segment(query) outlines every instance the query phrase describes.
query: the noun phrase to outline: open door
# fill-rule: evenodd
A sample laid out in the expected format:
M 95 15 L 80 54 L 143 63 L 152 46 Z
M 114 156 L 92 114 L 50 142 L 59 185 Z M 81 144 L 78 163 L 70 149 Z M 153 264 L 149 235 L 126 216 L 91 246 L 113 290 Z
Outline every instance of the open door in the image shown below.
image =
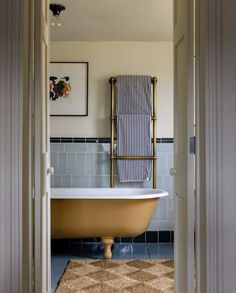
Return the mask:
M 175 293 L 190 293 L 194 292 L 194 154 L 190 154 L 190 137 L 194 137 L 194 42 L 193 19 L 193 1 L 185 0 L 174 1 L 174 169 L 171 169 L 171 175 L 174 175 L 175 212 Z
M 35 154 L 34 181 L 34 187 L 35 191 L 34 198 L 34 254 L 35 292 L 40 293 L 46 293 L 51 291 L 50 272 L 50 193 L 50 177 L 51 171 L 49 161 L 49 110 L 48 91 L 49 47 L 49 29 L 48 25 L 49 15 L 49 4 L 47 0 L 35 0 L 34 37 L 35 47 L 34 54 L 34 70 L 35 74 L 34 79 L 34 90 L 35 104 L 34 108 L 35 116 L 35 143 L 34 150 Z

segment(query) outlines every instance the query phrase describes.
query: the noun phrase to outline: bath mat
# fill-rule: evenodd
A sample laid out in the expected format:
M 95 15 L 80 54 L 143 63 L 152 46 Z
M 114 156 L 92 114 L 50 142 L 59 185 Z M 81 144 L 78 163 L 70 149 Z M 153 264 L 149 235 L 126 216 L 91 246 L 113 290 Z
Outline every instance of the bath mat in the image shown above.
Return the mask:
M 107 261 L 97 260 L 71 260 L 68 265 L 61 279 L 58 287 L 55 293 L 100 293 L 98 292 L 107 293 L 174 293 L 174 260 L 111 260 Z

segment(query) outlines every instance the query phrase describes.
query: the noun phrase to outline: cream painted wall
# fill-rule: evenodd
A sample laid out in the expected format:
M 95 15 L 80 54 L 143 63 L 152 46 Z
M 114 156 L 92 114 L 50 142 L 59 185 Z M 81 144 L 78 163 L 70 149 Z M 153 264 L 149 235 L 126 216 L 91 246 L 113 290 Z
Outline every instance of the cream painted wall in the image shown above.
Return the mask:
M 89 113 L 88 117 L 51 117 L 51 136 L 58 137 L 109 137 L 110 95 L 110 86 L 108 82 L 109 77 L 114 75 L 129 74 L 145 74 L 158 77 L 157 104 L 158 123 L 157 132 L 157 137 L 173 137 L 173 57 L 172 42 L 51 42 L 51 61 L 89 61 Z

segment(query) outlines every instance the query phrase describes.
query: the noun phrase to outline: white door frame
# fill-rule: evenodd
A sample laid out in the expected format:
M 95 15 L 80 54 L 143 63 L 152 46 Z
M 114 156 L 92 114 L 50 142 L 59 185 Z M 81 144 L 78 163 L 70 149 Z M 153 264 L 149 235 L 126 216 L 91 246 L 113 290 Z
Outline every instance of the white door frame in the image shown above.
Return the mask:
M 236 40 L 235 36 L 236 24 L 235 12 L 236 6 L 235 1 L 227 0 L 198 0 L 198 24 L 199 28 L 197 56 L 199 60 L 198 65 L 198 84 L 197 103 L 199 124 L 197 130 L 198 141 L 197 150 L 199 157 L 198 164 L 197 223 L 197 233 L 198 293 L 223 293 L 236 292 L 236 227 L 236 131 L 236 84 L 235 80 L 236 72 Z
M 201 28 L 199 53 L 200 59 L 199 69 L 201 74 L 199 81 L 199 112 L 201 124 L 199 128 L 200 142 L 199 146 L 200 160 L 199 165 L 204 174 L 199 173 L 200 181 L 199 208 L 199 224 L 198 242 L 202 249 L 199 253 L 200 281 L 200 293 L 223 293 L 236 292 L 236 209 L 236 93 L 236 40 L 235 36 L 236 24 L 235 12 L 236 4 L 235 0 L 208 0 L 199 2 L 205 26 L 205 34 Z
M 24 241 L 23 248 L 23 292 L 32 292 L 34 289 L 34 280 L 33 270 L 32 270 L 34 261 L 33 250 L 33 207 L 32 203 L 34 190 L 32 182 L 33 178 L 32 174 L 33 166 L 32 154 L 33 139 L 32 135 L 33 123 L 33 116 L 34 92 L 34 73 L 33 58 L 34 54 L 33 50 L 34 30 L 34 1 L 26 0 L 24 2 L 24 106 L 23 113 L 24 111 L 23 151 L 23 226 L 23 237 Z
M 23 275 L 23 219 L 24 215 L 22 207 L 23 205 L 23 192 L 24 170 L 21 166 L 24 164 L 23 157 L 23 118 L 24 120 L 23 112 L 25 100 L 24 75 L 24 63 L 23 59 L 25 44 L 23 36 L 24 30 L 24 15 L 22 7 L 22 1 L 18 0 L 11 0 L 7 1 L 1 1 L 0 38 L 0 86 L 1 90 L 0 95 L 0 291 L 5 293 L 16 292 L 22 293 Z
M 49 80 L 48 76 L 49 64 L 49 28 L 48 24 L 49 18 L 49 0 L 35 0 L 34 27 L 34 101 L 34 112 L 35 120 L 34 131 L 35 129 L 34 138 L 35 164 L 34 168 L 35 172 L 34 185 L 35 188 L 34 197 L 34 262 L 35 280 L 34 284 L 36 293 L 48 293 L 51 291 L 50 248 L 50 178 L 49 159 L 48 155 L 49 151 L 49 111 L 48 88 Z
M 205 147 L 205 131 L 206 133 L 205 124 L 205 60 L 205 12 L 206 0 L 195 0 L 195 10 L 196 8 L 195 18 L 195 77 L 196 86 L 195 89 L 196 123 L 196 175 L 195 206 L 196 214 L 196 241 L 195 252 L 197 284 L 197 293 L 206 293 L 206 283 L 207 279 L 206 272 L 206 262 L 207 264 L 206 255 L 206 199 L 205 201 L 206 192 L 205 179 L 206 175 L 205 164 L 206 160 Z
M 176 293 L 193 293 L 194 291 L 194 205 L 194 163 L 195 159 L 194 154 L 190 153 L 189 141 L 191 137 L 194 137 L 194 43 L 194 1 L 184 0 L 182 1 L 174 1 L 174 97 L 174 166 L 176 174 L 174 178 L 175 231 L 175 289 Z

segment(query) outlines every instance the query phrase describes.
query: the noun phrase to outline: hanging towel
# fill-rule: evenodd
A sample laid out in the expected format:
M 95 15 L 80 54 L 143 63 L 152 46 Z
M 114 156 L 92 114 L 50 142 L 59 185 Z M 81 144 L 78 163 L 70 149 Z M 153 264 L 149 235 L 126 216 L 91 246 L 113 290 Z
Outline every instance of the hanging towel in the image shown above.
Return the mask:
M 119 114 L 117 118 L 117 131 L 118 135 L 117 142 L 117 154 L 120 156 L 150 156 L 152 153 L 151 147 L 150 126 L 150 115 L 144 114 Z M 118 160 L 117 163 L 118 170 L 118 174 L 120 182 L 131 182 L 146 181 L 151 179 L 152 169 L 152 161 L 142 160 Z
M 117 76 L 116 83 L 116 114 L 146 114 L 151 115 L 152 113 L 151 84 L 151 76 Z
M 116 83 L 116 103 L 117 125 L 117 156 L 152 156 L 151 133 L 151 119 L 152 108 L 151 97 L 151 77 L 147 76 L 118 76 Z M 151 180 L 152 172 L 152 160 L 117 160 L 118 175 L 120 182 L 134 182 Z

